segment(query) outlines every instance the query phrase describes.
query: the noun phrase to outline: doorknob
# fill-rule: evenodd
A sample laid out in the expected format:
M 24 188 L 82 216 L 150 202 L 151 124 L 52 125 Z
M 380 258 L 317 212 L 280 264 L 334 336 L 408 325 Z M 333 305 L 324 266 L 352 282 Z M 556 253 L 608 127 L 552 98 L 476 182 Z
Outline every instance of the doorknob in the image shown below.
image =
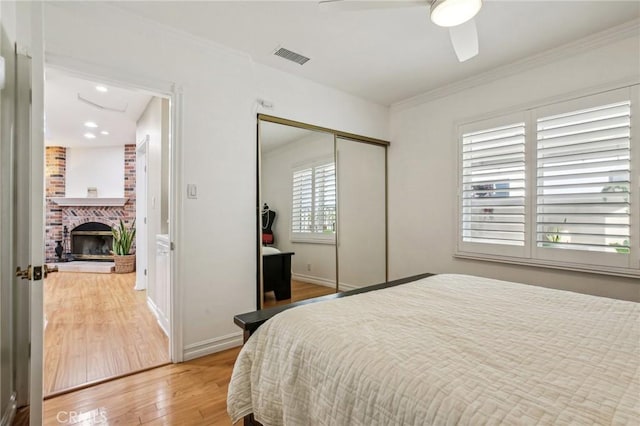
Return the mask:
M 49 267 L 49 266 L 45 264 L 43 267 L 44 269 L 44 278 L 47 278 L 47 275 L 50 273 L 59 272 L 58 266 Z
M 31 280 L 32 276 L 32 268 L 30 264 L 26 269 L 22 269 L 18 266 L 16 269 L 16 277 L 21 277 L 19 278 L 24 279 Z

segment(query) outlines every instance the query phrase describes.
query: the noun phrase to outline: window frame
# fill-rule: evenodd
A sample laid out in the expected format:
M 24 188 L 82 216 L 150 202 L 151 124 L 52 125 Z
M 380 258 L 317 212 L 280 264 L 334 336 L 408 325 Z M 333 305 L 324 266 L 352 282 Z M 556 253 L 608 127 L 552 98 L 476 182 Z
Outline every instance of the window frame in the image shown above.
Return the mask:
M 456 134 L 456 216 L 454 257 L 551 268 L 580 271 L 630 277 L 640 277 L 640 86 L 638 83 L 593 94 L 586 93 L 571 97 L 557 98 L 547 103 L 523 107 L 484 118 L 457 124 Z M 595 252 L 547 247 L 538 247 L 534 237 L 537 233 L 537 122 L 538 118 L 575 111 L 582 109 L 614 103 L 621 101 L 631 101 L 631 132 L 630 159 L 631 183 L 630 203 L 631 207 L 630 220 L 630 240 L 632 245 L 628 254 Z M 518 116 L 524 117 L 525 126 L 525 250 L 514 250 L 514 246 L 488 247 L 493 244 L 471 243 L 462 241 L 462 226 L 463 152 L 462 135 L 468 133 L 515 123 Z

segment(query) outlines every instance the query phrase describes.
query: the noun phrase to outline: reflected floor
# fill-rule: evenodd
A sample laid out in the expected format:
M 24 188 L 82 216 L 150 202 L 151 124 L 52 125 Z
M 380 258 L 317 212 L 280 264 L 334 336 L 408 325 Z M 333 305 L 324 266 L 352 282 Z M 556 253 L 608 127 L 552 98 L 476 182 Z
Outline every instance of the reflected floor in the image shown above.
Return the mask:
M 335 288 L 328 287 L 320 285 L 312 284 L 300 281 L 292 280 L 291 283 L 291 299 L 286 299 L 277 301 L 273 292 L 266 292 L 264 298 L 264 307 L 266 308 L 280 305 L 284 305 L 303 300 L 335 293 Z

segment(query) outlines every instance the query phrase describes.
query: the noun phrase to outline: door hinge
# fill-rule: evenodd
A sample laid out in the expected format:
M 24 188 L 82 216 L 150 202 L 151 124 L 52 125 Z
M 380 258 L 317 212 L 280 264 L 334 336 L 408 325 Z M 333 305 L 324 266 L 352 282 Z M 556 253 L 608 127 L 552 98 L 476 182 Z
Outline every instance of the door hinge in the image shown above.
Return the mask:
M 147 276 L 147 270 L 145 267 L 144 272 L 144 276 Z
M 29 342 L 28 349 L 28 357 L 31 358 L 31 342 Z
M 147 219 L 145 216 L 143 219 L 143 223 L 146 224 L 147 224 Z
M 174 242 L 170 242 L 170 249 L 171 251 L 175 250 L 175 246 Z

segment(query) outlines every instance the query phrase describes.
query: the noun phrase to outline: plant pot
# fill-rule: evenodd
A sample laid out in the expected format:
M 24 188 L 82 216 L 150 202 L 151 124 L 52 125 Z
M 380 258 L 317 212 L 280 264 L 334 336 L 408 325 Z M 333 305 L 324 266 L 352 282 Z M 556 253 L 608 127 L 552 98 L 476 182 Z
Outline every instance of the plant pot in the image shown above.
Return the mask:
M 113 257 L 115 265 L 115 273 L 130 273 L 135 271 L 135 266 L 136 262 L 135 258 L 135 254 L 130 255 L 114 255 Z

